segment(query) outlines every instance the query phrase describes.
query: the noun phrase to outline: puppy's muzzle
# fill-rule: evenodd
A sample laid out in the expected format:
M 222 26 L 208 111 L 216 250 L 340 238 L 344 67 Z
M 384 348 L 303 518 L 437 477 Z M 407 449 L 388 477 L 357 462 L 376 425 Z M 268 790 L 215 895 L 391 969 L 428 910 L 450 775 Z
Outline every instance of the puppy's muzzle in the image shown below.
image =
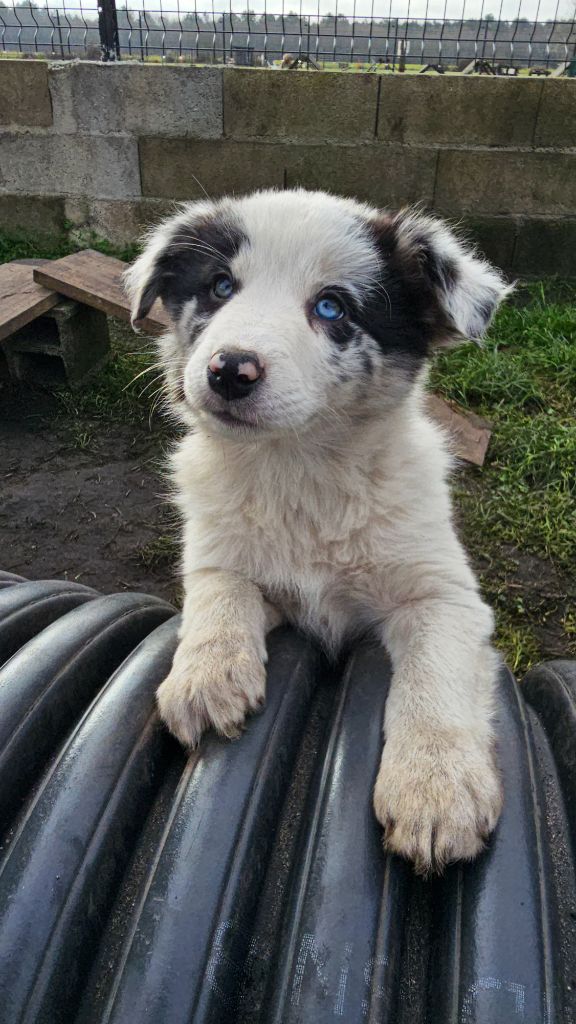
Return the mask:
M 257 356 L 250 352 L 231 352 L 221 351 L 213 355 L 208 363 L 207 373 L 209 386 L 214 392 L 227 401 L 237 400 L 248 396 L 254 389 L 263 376 L 263 368 Z

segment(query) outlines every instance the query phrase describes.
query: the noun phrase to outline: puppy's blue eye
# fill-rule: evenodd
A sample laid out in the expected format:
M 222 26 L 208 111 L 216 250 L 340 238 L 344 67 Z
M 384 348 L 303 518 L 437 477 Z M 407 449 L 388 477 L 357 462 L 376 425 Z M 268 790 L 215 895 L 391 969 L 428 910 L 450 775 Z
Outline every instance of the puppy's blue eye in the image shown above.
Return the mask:
M 229 275 L 223 274 L 216 278 L 212 286 L 212 290 L 215 297 L 221 300 L 226 300 L 230 298 L 234 292 L 234 283 L 232 279 Z
M 341 302 L 334 296 L 324 296 L 317 301 L 314 307 L 314 313 L 320 318 L 326 320 L 333 321 L 341 319 L 344 315 L 344 308 Z

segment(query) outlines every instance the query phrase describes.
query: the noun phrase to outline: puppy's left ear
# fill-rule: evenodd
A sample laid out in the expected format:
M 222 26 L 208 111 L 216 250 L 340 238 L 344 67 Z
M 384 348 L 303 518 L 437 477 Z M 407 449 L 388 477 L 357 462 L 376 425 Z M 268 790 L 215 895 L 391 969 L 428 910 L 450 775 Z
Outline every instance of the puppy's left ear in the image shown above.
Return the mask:
M 411 211 L 404 211 L 381 221 L 380 238 L 397 273 L 402 276 L 425 320 L 431 345 L 436 348 L 451 347 L 465 340 L 479 341 L 486 331 L 498 306 L 513 289 L 513 285 L 508 284 L 500 272 L 479 256 L 471 246 L 462 240 L 442 221 Z

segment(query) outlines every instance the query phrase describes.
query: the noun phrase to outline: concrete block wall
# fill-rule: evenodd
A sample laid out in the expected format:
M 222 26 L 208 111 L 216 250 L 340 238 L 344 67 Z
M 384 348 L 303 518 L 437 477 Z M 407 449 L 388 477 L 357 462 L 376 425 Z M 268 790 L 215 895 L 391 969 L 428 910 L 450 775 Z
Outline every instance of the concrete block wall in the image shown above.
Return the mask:
M 0 229 L 7 231 L 95 233 L 117 243 L 133 241 L 147 225 L 183 200 L 268 186 L 324 188 L 391 208 L 416 202 L 459 223 L 490 257 L 513 274 L 576 274 L 576 80 L 402 76 L 145 65 L 128 62 L 107 65 L 85 62 L 63 64 L 13 60 L 0 62 Z

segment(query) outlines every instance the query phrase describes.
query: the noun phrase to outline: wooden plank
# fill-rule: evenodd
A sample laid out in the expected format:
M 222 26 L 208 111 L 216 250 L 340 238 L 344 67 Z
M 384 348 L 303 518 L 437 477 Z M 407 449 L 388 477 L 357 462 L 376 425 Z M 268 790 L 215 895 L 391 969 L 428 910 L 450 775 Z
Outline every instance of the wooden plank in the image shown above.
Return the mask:
M 88 249 L 49 263 L 35 269 L 34 274 L 35 281 L 47 287 L 55 289 L 63 295 L 129 322 L 130 318 L 130 305 L 122 285 L 122 275 L 127 266 L 123 261 Z M 158 300 L 140 327 L 149 334 L 160 334 L 172 326 L 170 318 Z
M 56 305 L 60 300 L 60 296 L 53 291 L 45 288 L 34 280 L 34 266 L 17 263 L 8 263 L 0 266 L 0 341 L 5 339 Z
M 427 409 L 432 418 L 446 430 L 450 438 L 452 451 L 455 456 L 469 463 L 479 466 L 483 465 L 491 436 L 491 428 L 489 423 L 472 413 L 456 409 L 444 399 L 434 394 L 428 394 L 426 401 Z

